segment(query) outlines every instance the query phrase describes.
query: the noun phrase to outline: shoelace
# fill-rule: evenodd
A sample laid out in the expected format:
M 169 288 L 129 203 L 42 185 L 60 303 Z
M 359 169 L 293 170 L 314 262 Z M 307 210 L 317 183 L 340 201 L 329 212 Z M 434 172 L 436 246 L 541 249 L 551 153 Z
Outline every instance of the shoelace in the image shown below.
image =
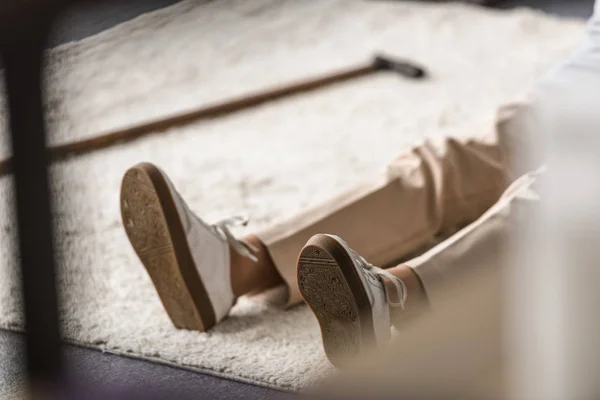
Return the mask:
M 236 216 L 224 219 L 212 225 L 215 232 L 224 240 L 239 254 L 250 259 L 256 263 L 258 259 L 254 253 L 258 253 L 259 249 L 244 240 L 238 239 L 230 232 L 230 227 L 237 226 L 246 226 L 249 220 L 247 217 L 241 216 Z
M 380 276 L 385 277 L 390 280 L 395 287 L 397 295 L 399 299 L 398 301 L 393 301 L 390 297 L 388 292 L 387 287 L 384 282 L 384 289 L 388 302 L 391 307 L 400 307 L 404 310 L 407 298 L 407 289 L 405 283 L 399 278 L 395 276 L 389 272 L 381 268 L 375 266 L 369 263 L 361 256 L 355 252 L 353 252 L 355 257 L 359 261 L 359 265 L 368 272 Z

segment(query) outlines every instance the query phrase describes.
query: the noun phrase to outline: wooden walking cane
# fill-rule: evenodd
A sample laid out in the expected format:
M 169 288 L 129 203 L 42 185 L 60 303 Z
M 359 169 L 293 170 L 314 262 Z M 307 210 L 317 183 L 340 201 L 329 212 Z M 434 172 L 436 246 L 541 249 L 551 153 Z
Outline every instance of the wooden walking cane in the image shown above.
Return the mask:
M 179 126 L 203 119 L 214 118 L 249 108 L 264 103 L 300 93 L 310 91 L 330 85 L 384 71 L 395 72 L 408 78 L 419 79 L 426 77 L 426 69 L 404 60 L 397 60 L 385 56 L 377 55 L 369 64 L 340 71 L 328 75 L 286 85 L 243 96 L 235 99 L 164 118 L 116 130 L 94 137 L 54 146 L 48 148 L 50 161 L 60 160 L 72 155 L 82 154 L 109 147 L 121 143 L 137 139 L 158 131 L 163 131 L 175 126 Z M 11 172 L 12 156 L 0 162 L 0 177 Z

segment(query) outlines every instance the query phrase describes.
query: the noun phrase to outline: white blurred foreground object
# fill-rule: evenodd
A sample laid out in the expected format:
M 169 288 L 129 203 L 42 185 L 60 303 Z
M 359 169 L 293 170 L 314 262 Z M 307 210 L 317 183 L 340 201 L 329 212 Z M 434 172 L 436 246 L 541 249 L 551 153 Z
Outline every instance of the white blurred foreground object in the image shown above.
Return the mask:
M 509 337 L 512 353 L 511 383 L 512 399 L 597 399 L 600 395 L 600 381 L 597 374 L 600 369 L 600 314 L 596 311 L 600 301 L 600 269 L 598 265 L 600 253 L 600 117 L 598 113 L 600 102 L 600 8 L 596 3 L 596 14 L 589 26 L 589 34 L 583 47 L 567 62 L 557 69 L 542 82 L 537 112 L 536 128 L 543 132 L 549 170 L 541 186 L 542 204 L 537 224 L 526 228 L 518 242 L 519 258 L 512 271 L 512 306 L 509 315 L 511 328 Z

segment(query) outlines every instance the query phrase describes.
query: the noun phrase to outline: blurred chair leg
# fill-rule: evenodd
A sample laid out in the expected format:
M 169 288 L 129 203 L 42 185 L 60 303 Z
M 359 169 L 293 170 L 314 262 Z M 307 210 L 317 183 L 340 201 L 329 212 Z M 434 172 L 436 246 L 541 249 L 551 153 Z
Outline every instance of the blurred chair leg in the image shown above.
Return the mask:
M 34 397 L 43 398 L 48 395 L 47 388 L 52 392 L 61 375 L 61 357 L 53 239 L 51 207 L 47 162 L 46 141 L 42 101 L 42 80 L 43 48 L 46 32 L 44 21 L 32 21 L 32 33 L 16 39 L 2 49 L 9 113 L 12 142 L 14 179 L 16 192 L 15 204 L 18 227 L 18 237 L 27 337 L 27 367 Z

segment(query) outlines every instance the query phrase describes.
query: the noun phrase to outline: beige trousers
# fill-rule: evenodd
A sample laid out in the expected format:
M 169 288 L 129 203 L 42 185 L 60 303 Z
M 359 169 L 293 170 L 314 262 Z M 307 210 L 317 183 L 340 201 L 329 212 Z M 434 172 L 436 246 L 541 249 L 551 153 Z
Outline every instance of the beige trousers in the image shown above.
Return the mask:
M 339 235 L 355 250 L 370 262 L 383 267 L 389 267 L 413 254 L 439 236 L 451 237 L 424 254 L 406 262 L 421 278 L 430 302 L 435 302 L 436 284 L 447 279 L 452 271 L 466 265 L 464 261 L 470 257 L 469 265 L 479 265 L 483 254 L 493 255 L 493 244 L 484 244 L 492 237 L 498 238 L 498 229 L 507 218 L 513 201 L 529 194 L 523 194 L 531 184 L 531 176 L 518 178 L 540 165 L 532 151 L 535 141 L 523 126 L 526 122 L 528 103 L 502 107 L 493 119 L 484 122 L 464 137 L 448 137 L 438 141 L 426 141 L 392 161 L 386 172 L 352 190 L 269 228 L 258 234 L 270 253 L 274 263 L 289 289 L 288 305 L 302 300 L 297 286 L 296 265 L 299 252 L 309 238 L 316 233 L 327 233 Z M 503 196 L 511 184 L 516 181 L 515 185 Z

